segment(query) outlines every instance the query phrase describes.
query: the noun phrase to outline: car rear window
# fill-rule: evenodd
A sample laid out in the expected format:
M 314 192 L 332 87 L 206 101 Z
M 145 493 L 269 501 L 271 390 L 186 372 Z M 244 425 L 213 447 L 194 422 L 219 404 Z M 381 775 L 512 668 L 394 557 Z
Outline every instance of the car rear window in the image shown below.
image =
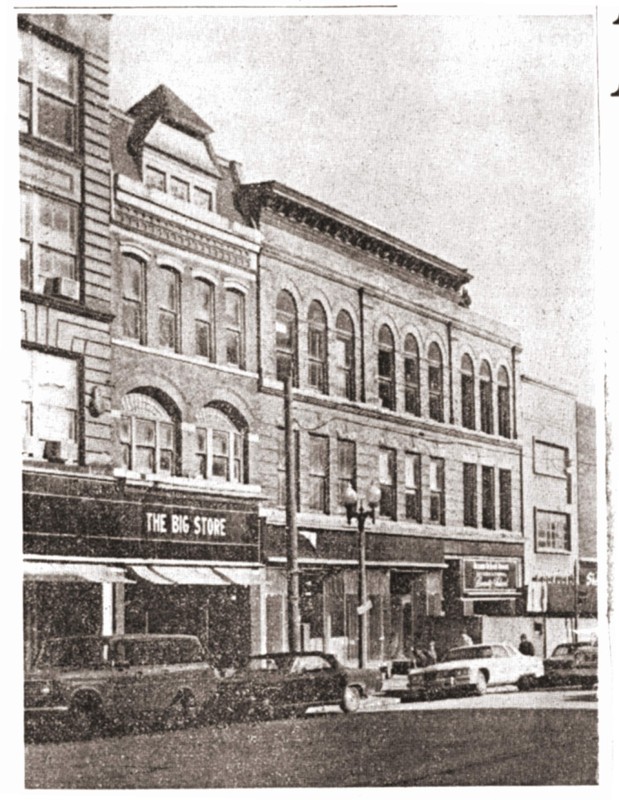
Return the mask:
M 42 667 L 51 667 L 77 669 L 93 669 L 102 668 L 107 661 L 108 645 L 102 640 L 95 638 L 73 638 L 67 639 L 48 640 L 43 646 L 36 665 Z
M 483 646 L 481 647 L 466 647 L 451 649 L 446 655 L 443 660 L 446 661 L 467 660 L 487 658 L 492 657 L 492 648 L 489 646 Z
M 203 660 L 201 647 L 199 642 L 188 639 L 173 639 L 171 640 L 127 640 L 115 642 L 114 655 L 114 660 L 125 662 L 132 666 L 147 666 L 198 662 Z

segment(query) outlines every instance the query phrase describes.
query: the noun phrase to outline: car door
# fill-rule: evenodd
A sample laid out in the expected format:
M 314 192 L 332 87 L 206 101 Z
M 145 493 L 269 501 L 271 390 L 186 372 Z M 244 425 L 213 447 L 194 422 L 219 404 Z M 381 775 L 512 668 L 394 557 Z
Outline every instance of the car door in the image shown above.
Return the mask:
M 114 643 L 114 671 L 113 684 L 114 706 L 118 716 L 128 718 L 135 718 L 148 714 L 157 708 L 160 702 L 161 683 L 159 660 L 157 656 L 157 643 L 144 640 L 121 640 Z
M 518 675 L 518 666 L 510 656 L 508 649 L 502 645 L 492 645 L 492 662 L 490 676 L 490 684 L 506 684 L 516 682 Z
M 342 678 L 340 673 L 329 660 L 320 654 L 306 654 L 296 656 L 291 667 L 291 672 L 289 680 L 290 694 L 296 705 L 306 706 L 327 704 L 341 700 L 342 692 Z

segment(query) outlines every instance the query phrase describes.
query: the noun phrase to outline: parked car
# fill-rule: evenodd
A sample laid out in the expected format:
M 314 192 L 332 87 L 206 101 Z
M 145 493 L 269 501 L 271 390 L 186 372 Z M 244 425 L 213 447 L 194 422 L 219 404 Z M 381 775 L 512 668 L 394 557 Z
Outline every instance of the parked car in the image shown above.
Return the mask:
M 302 714 L 311 706 L 338 704 L 346 712 L 356 712 L 362 700 L 382 688 L 382 675 L 378 669 L 350 669 L 341 665 L 333 655 L 320 652 L 301 653 L 271 653 L 250 657 L 245 664 L 231 675 L 220 682 L 216 696 L 205 709 L 208 719 L 212 721 L 227 719 L 268 719 L 287 714 Z
M 543 674 L 543 661 L 539 657 L 522 655 L 515 647 L 506 643 L 499 644 L 483 644 L 453 648 L 449 650 L 440 663 L 420 669 L 410 669 L 408 677 L 408 687 L 406 693 L 401 698 L 403 702 L 450 694 L 473 692 L 480 695 L 490 686 L 515 684 L 520 690 L 532 688 Z
M 175 726 L 189 722 L 196 718 L 202 706 L 215 691 L 219 678 L 216 672 L 204 659 L 201 643 L 197 637 L 185 635 L 134 634 L 128 635 L 75 637 L 48 640 L 44 643 L 33 670 L 25 676 L 26 726 L 51 715 L 61 715 L 78 735 L 86 735 L 113 723 L 162 717 L 168 725 Z
M 544 660 L 544 675 L 540 682 L 543 686 L 577 685 L 592 689 L 598 682 L 598 650 L 597 646 L 582 642 L 576 643 L 565 643 L 557 646 L 550 657 Z

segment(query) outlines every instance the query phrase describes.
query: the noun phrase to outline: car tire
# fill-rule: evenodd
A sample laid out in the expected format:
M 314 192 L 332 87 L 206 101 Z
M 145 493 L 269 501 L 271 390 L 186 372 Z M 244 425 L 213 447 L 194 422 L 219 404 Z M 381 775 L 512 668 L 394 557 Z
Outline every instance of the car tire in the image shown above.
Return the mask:
M 80 739 L 86 739 L 92 737 L 94 734 L 102 732 L 104 728 L 104 717 L 100 706 L 96 701 L 89 699 L 79 699 L 71 704 L 69 711 L 69 724 L 72 735 Z
M 537 684 L 537 681 L 534 675 L 524 675 L 519 679 L 517 683 L 517 687 L 519 691 L 529 691 L 535 688 Z
M 196 722 L 199 710 L 193 693 L 189 690 L 184 690 L 177 695 L 166 715 L 165 724 L 166 729 L 171 730 L 178 728 L 184 728 L 189 726 Z
M 352 686 L 345 686 L 344 692 L 341 704 L 342 710 L 347 713 L 354 713 L 359 709 L 361 702 L 361 693 L 358 687 Z
M 474 686 L 474 691 L 476 695 L 480 696 L 486 693 L 488 682 L 487 678 L 484 672 L 480 671 L 477 674 Z

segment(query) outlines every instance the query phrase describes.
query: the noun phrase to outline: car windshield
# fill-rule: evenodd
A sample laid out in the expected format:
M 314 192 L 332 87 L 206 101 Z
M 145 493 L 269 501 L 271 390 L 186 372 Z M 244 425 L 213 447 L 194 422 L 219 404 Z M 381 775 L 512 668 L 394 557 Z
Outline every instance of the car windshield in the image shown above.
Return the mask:
M 107 661 L 108 651 L 108 645 L 101 639 L 93 637 L 85 637 L 83 638 L 76 638 L 49 640 L 45 642 L 37 661 L 38 667 L 85 668 L 102 668 Z
M 574 645 L 570 644 L 563 644 L 558 646 L 557 646 L 553 652 L 552 656 L 564 656 L 571 655 L 575 649 Z
M 472 647 L 462 647 L 449 650 L 442 660 L 446 662 L 450 661 L 479 659 L 492 657 L 492 648 L 489 646 L 476 646 Z

